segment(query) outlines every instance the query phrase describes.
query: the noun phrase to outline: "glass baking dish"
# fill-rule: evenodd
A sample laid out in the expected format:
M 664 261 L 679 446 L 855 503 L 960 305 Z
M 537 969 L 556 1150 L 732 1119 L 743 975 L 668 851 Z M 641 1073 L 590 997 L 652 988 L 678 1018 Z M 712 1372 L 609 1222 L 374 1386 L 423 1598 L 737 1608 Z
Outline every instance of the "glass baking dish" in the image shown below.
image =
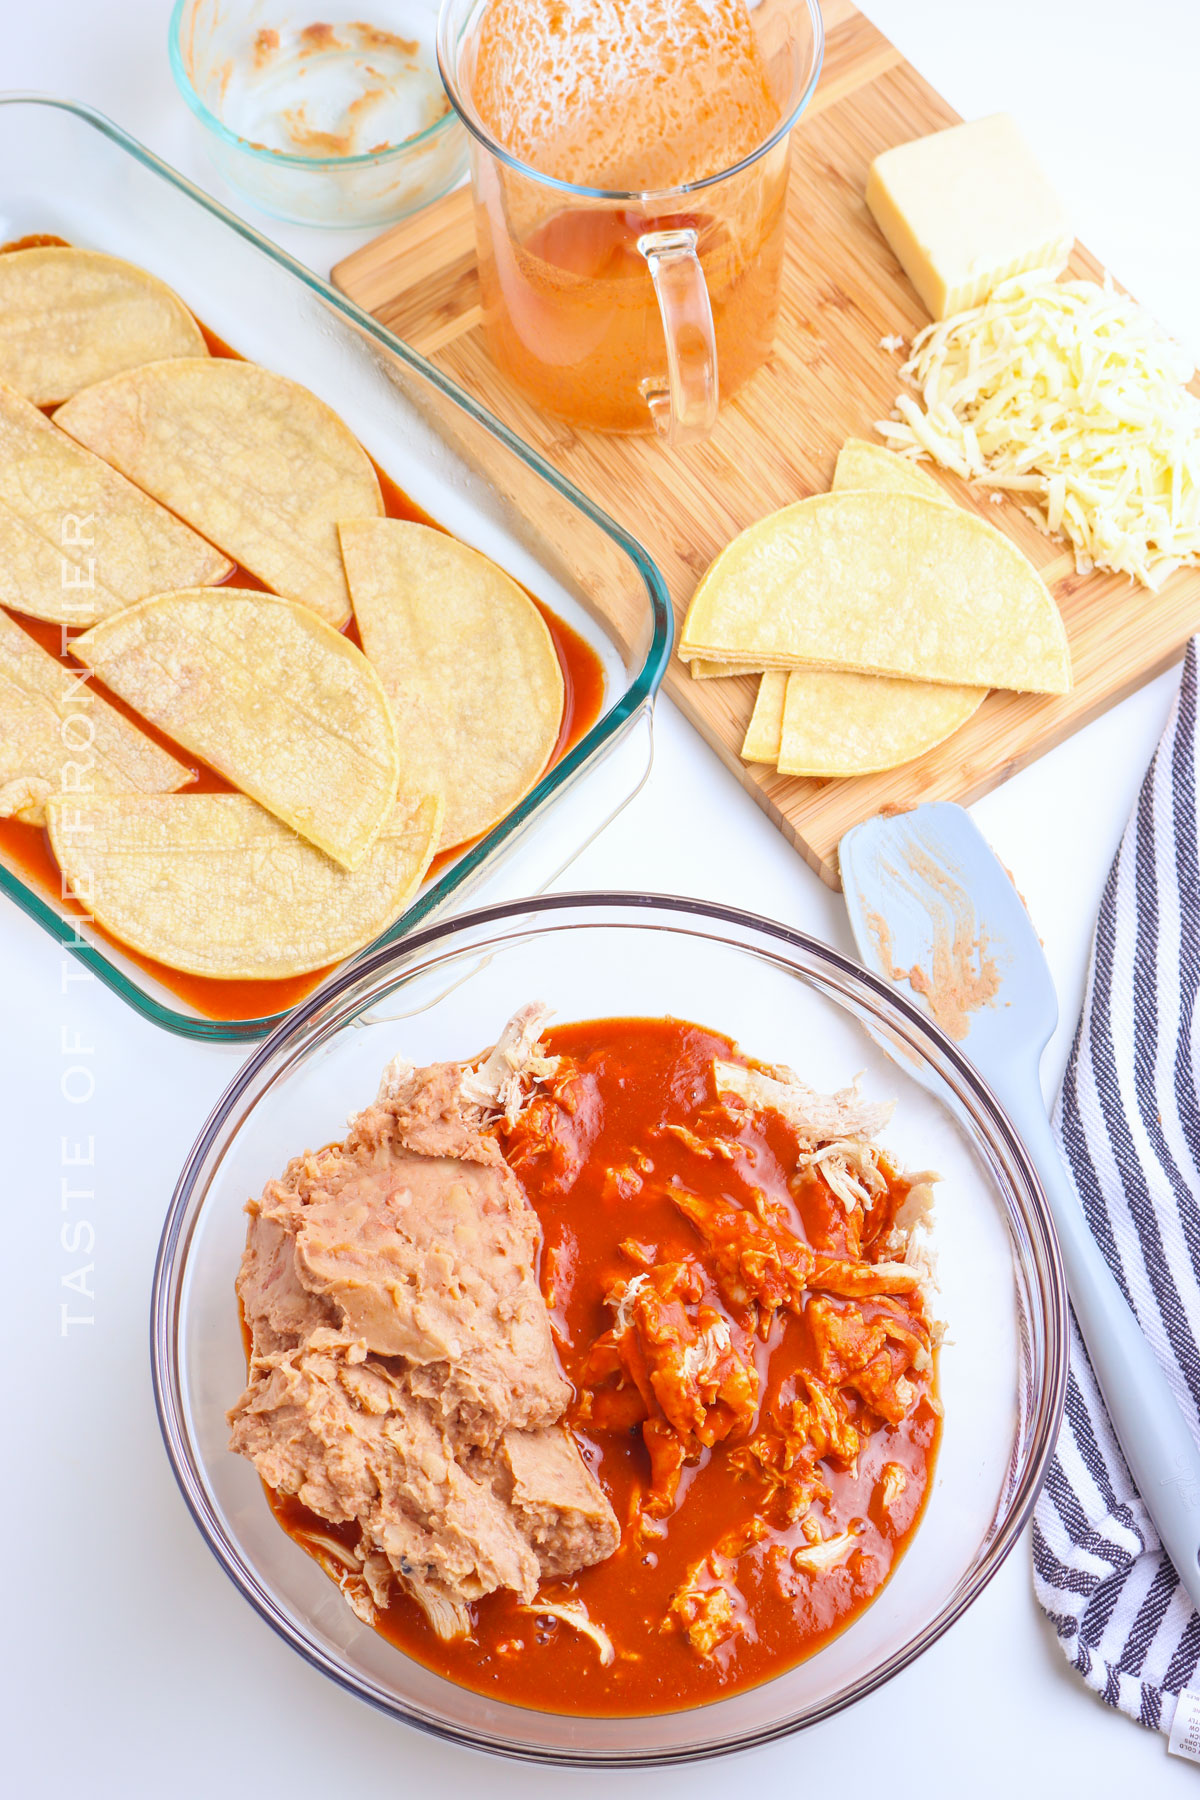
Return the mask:
M 493 900 L 544 889 L 639 789 L 651 764 L 653 703 L 671 648 L 672 616 L 663 578 L 637 542 L 486 411 L 361 309 L 179 175 L 104 116 L 76 102 L 36 95 L 0 94 L 0 243 L 45 233 L 118 255 L 147 268 L 173 287 L 209 329 L 243 355 L 302 382 L 334 407 L 382 469 L 433 519 L 488 555 L 585 639 L 602 663 L 604 691 L 597 720 L 506 819 L 436 874 L 377 943 L 394 940 L 472 897 Z M 64 906 L 31 885 L 19 865 L 0 852 L 0 888 L 146 1019 L 182 1035 L 224 1043 L 261 1037 L 286 1014 L 217 1020 L 188 1005 Z

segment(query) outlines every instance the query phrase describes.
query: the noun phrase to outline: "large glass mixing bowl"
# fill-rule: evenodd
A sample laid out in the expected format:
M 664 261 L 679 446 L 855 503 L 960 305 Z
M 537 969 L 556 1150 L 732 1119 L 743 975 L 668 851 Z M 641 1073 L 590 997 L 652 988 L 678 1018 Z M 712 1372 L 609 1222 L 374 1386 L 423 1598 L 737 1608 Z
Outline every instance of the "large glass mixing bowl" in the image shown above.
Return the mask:
M 978 1596 L 1013 1546 L 1030 1512 L 1056 1434 L 1065 1382 L 1066 1308 L 1062 1271 L 1034 1172 L 1001 1108 L 958 1050 L 914 1008 L 849 960 L 799 932 L 729 908 L 665 897 L 570 894 L 479 910 L 363 957 L 305 1003 L 250 1057 L 211 1115 L 184 1167 L 164 1229 L 153 1294 L 152 1368 L 164 1439 L 186 1501 L 222 1567 L 263 1618 L 316 1667 L 389 1714 L 440 1735 L 497 1753 L 592 1766 L 679 1761 L 760 1743 L 823 1719 L 881 1684 L 930 1646 Z M 341 1135 L 347 1115 L 372 1100 L 383 1065 L 398 1051 L 419 1063 L 478 1054 L 518 1004 L 543 999 L 561 1020 L 637 1015 L 686 1017 L 732 1035 L 753 1058 L 790 1064 L 815 1087 L 838 1088 L 862 1069 L 865 1092 L 898 1101 L 884 1141 L 903 1167 L 937 1169 L 940 1311 L 949 1329 L 939 1358 L 944 1434 L 925 1516 L 908 1551 L 875 1602 L 838 1637 L 788 1673 L 749 1691 L 694 1709 L 639 1718 L 579 1717 L 519 1708 L 456 1686 L 407 1657 L 353 1615 L 335 1586 L 275 1522 L 252 1466 L 228 1451 L 225 1411 L 243 1388 L 245 1365 L 233 1286 L 245 1236 L 244 1203 L 295 1154 Z

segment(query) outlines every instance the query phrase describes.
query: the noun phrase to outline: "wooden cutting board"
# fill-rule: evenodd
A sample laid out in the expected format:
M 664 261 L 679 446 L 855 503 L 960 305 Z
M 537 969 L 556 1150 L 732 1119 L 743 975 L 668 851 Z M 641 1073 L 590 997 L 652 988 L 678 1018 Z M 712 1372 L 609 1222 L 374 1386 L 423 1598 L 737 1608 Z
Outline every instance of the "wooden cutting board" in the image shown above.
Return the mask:
M 880 150 L 955 122 L 958 117 L 847 0 L 825 0 L 827 56 L 816 96 L 794 135 L 783 302 L 777 342 L 769 362 L 724 409 L 709 442 L 671 453 L 654 440 L 579 432 L 537 411 L 492 368 L 482 339 L 470 198 L 462 189 L 380 237 L 333 269 L 334 283 L 477 397 L 643 542 L 663 571 L 680 621 L 698 578 L 731 536 L 768 512 L 829 485 L 837 449 L 848 435 L 873 436 L 872 425 L 892 410 L 902 356 L 880 342 L 898 332 L 907 341 L 928 319 L 862 201 L 868 164 Z M 1062 547 L 1047 539 L 1010 503 L 998 506 L 947 477 L 955 498 L 1009 531 L 1051 585 L 1066 620 L 1074 667 L 1074 691 L 1057 699 L 994 693 L 954 737 L 921 759 L 883 775 L 824 781 L 782 777 L 767 766 L 742 764 L 738 753 L 753 703 L 756 677 L 697 681 L 673 658 L 665 686 L 682 711 L 824 880 L 837 887 L 836 846 L 845 830 L 882 809 L 928 799 L 975 800 L 1170 664 L 1200 622 L 1200 571 L 1181 571 L 1155 595 L 1111 574 L 1078 575 Z M 1072 261 L 1075 273 L 1099 277 L 1096 260 L 1080 249 Z

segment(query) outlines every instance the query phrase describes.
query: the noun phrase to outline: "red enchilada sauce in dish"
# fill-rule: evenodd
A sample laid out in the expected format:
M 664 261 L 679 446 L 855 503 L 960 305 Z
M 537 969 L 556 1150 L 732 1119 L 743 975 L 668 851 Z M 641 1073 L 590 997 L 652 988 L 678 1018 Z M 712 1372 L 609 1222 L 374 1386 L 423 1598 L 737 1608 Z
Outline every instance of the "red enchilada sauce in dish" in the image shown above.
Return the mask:
M 795 1076 L 749 1063 L 727 1038 L 683 1021 L 625 1018 L 559 1026 L 544 1033 L 540 1048 L 559 1062 L 510 1124 L 499 1118 L 495 1137 L 542 1225 L 540 1280 L 562 1369 L 575 1391 L 567 1417 L 586 1464 L 611 1501 L 622 1531 L 616 1552 L 569 1579 L 545 1581 L 531 1605 L 502 1589 L 472 1604 L 470 1634 L 441 1640 L 414 1599 L 399 1594 L 371 1622 L 398 1648 L 458 1684 L 523 1707 L 592 1715 L 629 1716 L 693 1707 L 765 1681 L 802 1661 L 855 1619 L 886 1582 L 917 1526 L 930 1485 L 940 1426 L 927 1289 L 907 1231 L 928 1200 L 928 1177 L 903 1178 L 853 1120 L 872 1110 L 852 1091 L 830 1100 L 797 1086 Z M 358 1526 L 329 1524 L 289 1497 L 269 1495 L 279 1521 L 336 1578 L 345 1576 L 338 1549 L 354 1550 Z M 797 1092 L 816 1109 L 808 1120 L 795 1114 Z

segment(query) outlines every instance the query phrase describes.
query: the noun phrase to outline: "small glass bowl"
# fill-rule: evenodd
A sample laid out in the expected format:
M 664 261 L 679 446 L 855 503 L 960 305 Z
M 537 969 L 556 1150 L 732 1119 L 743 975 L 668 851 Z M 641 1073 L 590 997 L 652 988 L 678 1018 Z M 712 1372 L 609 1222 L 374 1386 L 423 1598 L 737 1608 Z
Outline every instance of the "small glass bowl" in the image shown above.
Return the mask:
M 186 1162 L 167 1217 L 153 1287 L 151 1343 L 154 1387 L 165 1444 L 187 1504 L 219 1562 L 247 1601 L 317 1669 L 391 1715 L 455 1741 L 509 1756 L 594 1767 L 677 1762 L 761 1743 L 822 1720 L 880 1685 L 932 1644 L 980 1593 L 1019 1538 L 1056 1438 L 1066 1379 L 1066 1299 L 1061 1267 L 1035 1174 L 1002 1110 L 954 1045 L 882 982 L 806 935 L 732 909 L 677 898 L 595 894 L 555 896 L 478 910 L 377 951 L 332 979 L 253 1053 L 220 1101 Z M 698 1708 L 638 1718 L 579 1717 L 517 1707 L 453 1684 L 405 1655 L 353 1615 L 336 1587 L 276 1523 L 252 1466 L 229 1451 L 225 1412 L 244 1387 L 245 1363 L 233 1286 L 245 1238 L 244 1202 L 304 1149 L 341 1136 L 347 1115 L 372 1100 L 383 1065 L 398 1051 L 420 1063 L 477 1054 L 521 1002 L 543 999 L 561 1020 L 640 1015 L 686 1017 L 728 1033 L 753 1057 L 790 1063 L 809 1081 L 836 1088 L 860 1069 L 868 1096 L 898 1100 L 884 1141 L 902 1166 L 940 1170 L 936 1225 L 940 1309 L 949 1329 L 938 1367 L 946 1420 L 923 1522 L 887 1585 L 857 1620 L 807 1661 L 763 1685 Z
M 167 38 L 172 72 L 185 101 L 205 128 L 212 161 L 229 184 L 270 215 L 295 223 L 350 227 L 388 224 L 424 206 L 450 189 L 466 171 L 467 139 L 446 95 L 438 70 L 435 45 L 437 0 L 370 0 L 366 9 L 335 5 L 333 12 L 297 9 L 286 0 L 176 0 Z

